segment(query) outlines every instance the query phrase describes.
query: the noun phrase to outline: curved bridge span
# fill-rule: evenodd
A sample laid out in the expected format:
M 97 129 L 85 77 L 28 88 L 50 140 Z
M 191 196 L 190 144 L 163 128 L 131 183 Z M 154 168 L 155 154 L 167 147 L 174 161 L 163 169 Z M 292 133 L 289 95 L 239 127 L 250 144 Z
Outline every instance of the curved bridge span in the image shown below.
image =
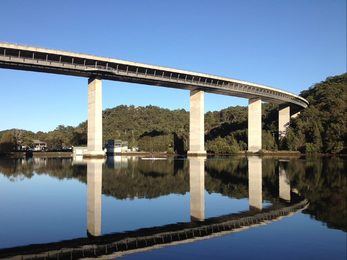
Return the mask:
M 69 75 L 89 78 L 88 85 L 88 155 L 93 156 L 102 155 L 102 115 L 101 79 L 136 83 L 173 88 L 190 90 L 190 141 L 189 154 L 194 155 L 205 154 L 204 141 L 204 92 L 235 96 L 249 99 L 248 151 L 256 152 L 261 149 L 261 101 L 280 104 L 279 121 L 279 128 L 280 136 L 284 137 L 290 118 L 291 110 L 296 112 L 308 106 L 308 101 L 301 97 L 288 92 L 258 84 L 237 80 L 230 78 L 176 69 L 96 56 L 76 53 L 0 42 L 0 68 L 33 71 Z
M 0 67 L 14 69 L 26 70 L 87 77 L 98 77 L 102 79 L 130 82 L 189 90 L 198 89 L 208 92 L 246 98 L 260 98 L 264 101 L 278 104 L 287 103 L 304 108 L 309 104 L 305 99 L 301 97 L 288 92 L 258 84 L 233 79 L 225 77 L 221 77 L 207 74 L 188 71 L 159 66 L 108 58 L 63 51 L 40 48 L 4 43 L 0 43 Z
M 301 199 L 297 197 L 296 202 L 285 205 L 267 208 L 259 212 L 246 212 L 207 219 L 202 222 L 198 222 L 182 223 L 150 228 L 146 228 L 128 232 L 111 234 L 97 237 L 92 236 L 88 238 L 73 239 L 55 243 L 41 244 L 26 246 L 0 250 L 0 258 L 13 259 L 76 259 L 109 255 L 116 256 L 130 253 L 140 251 L 182 243 L 187 243 L 199 240 L 228 234 L 261 225 L 268 224 L 294 214 L 302 211 L 308 207 L 309 203 L 306 199 Z

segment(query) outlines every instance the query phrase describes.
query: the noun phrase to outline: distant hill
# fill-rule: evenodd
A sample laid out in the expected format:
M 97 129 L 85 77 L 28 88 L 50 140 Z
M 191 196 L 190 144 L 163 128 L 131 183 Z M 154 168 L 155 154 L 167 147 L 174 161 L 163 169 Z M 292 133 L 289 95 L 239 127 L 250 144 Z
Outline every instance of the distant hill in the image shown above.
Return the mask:
M 280 149 L 293 150 L 299 150 L 303 152 L 316 152 L 337 153 L 346 150 L 346 105 L 347 101 L 346 86 L 346 73 L 338 76 L 330 77 L 323 81 L 302 92 L 301 95 L 310 101 L 310 107 L 302 111 L 296 119 L 292 120 L 288 135 L 280 145 Z M 120 139 L 128 142 L 130 147 L 137 147 L 146 151 L 164 151 L 182 153 L 188 151 L 189 127 L 189 113 L 183 109 L 177 110 L 164 109 L 154 106 L 139 107 L 122 105 L 103 111 L 103 140 L 114 139 Z M 247 149 L 247 107 L 236 106 L 213 112 L 206 112 L 205 117 L 205 132 L 206 148 L 209 152 L 220 153 L 230 153 Z M 58 126 L 54 131 L 33 133 L 29 131 L 14 129 L 0 132 L 0 151 L 12 150 L 14 145 L 19 143 L 31 146 L 33 138 L 47 142 L 50 148 L 59 148 L 74 145 L 85 145 L 87 141 L 87 121 L 76 127 L 66 126 Z M 263 104 L 263 150 L 278 150 L 277 135 L 278 106 L 271 104 Z

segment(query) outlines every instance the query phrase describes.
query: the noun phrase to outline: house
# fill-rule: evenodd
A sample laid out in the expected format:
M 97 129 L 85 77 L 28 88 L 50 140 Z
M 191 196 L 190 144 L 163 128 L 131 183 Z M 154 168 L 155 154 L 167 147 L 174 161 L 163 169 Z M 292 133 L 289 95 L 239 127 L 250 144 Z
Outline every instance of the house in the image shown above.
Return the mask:
M 106 151 L 107 154 L 111 154 L 127 152 L 128 150 L 128 142 L 126 141 L 124 141 L 117 139 L 113 140 L 108 140 L 105 145 Z
M 74 146 L 76 147 L 73 147 L 73 160 L 74 162 L 83 161 L 83 155 L 88 151 L 87 147 L 78 146 Z
M 33 151 L 46 151 L 47 149 L 47 143 L 39 140 L 33 140 Z

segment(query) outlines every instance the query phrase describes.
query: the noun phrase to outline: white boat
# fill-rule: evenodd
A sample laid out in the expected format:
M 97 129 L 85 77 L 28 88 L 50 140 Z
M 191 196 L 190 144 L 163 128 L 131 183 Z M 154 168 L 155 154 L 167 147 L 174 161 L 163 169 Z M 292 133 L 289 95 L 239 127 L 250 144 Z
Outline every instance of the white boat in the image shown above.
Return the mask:
M 167 158 L 165 157 L 141 157 L 141 160 L 167 160 Z

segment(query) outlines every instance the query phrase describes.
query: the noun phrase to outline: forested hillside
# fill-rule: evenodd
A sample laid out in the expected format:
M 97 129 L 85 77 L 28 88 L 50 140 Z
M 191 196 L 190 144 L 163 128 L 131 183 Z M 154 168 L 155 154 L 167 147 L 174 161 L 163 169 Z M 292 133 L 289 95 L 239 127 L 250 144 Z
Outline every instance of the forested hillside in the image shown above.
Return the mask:
M 291 121 L 291 125 L 286 138 L 278 145 L 277 140 L 277 134 L 278 106 L 271 104 L 263 104 L 263 150 L 277 150 L 278 148 L 286 150 L 298 150 L 302 152 L 340 153 L 346 149 L 347 126 L 346 121 L 347 116 L 346 109 L 347 96 L 346 91 L 346 74 L 337 76 L 329 78 L 325 81 L 317 84 L 300 94 L 310 102 L 309 108 L 303 110 L 299 116 Z M 179 110 L 169 110 L 153 106 L 139 107 L 124 105 L 103 111 L 103 135 L 104 141 L 111 139 L 120 139 L 129 143 L 129 147 L 137 147 L 145 151 L 164 151 L 180 153 L 184 153 L 188 150 L 189 124 L 189 113 L 183 109 Z M 213 112 L 206 112 L 205 117 L 205 132 L 206 148 L 209 152 L 220 153 L 231 153 L 247 149 L 247 107 L 236 106 Z M 53 131 L 47 133 L 41 132 L 34 133 L 29 131 L 14 129 L 0 132 L 0 151 L 5 152 L 11 151 L 19 144 L 30 146 L 35 139 L 47 142 L 50 149 L 57 149 L 74 145 L 86 145 L 87 139 L 86 133 L 87 129 L 87 121 L 76 127 L 66 126 L 59 126 Z
M 300 116 L 291 122 L 291 127 L 288 133 L 286 142 L 284 142 L 284 149 L 295 150 L 299 150 L 303 152 L 312 152 L 335 153 L 346 151 L 347 129 L 347 74 L 345 74 L 328 78 L 324 81 L 315 85 L 309 89 L 300 94 L 310 102 L 309 107 L 301 112 Z

